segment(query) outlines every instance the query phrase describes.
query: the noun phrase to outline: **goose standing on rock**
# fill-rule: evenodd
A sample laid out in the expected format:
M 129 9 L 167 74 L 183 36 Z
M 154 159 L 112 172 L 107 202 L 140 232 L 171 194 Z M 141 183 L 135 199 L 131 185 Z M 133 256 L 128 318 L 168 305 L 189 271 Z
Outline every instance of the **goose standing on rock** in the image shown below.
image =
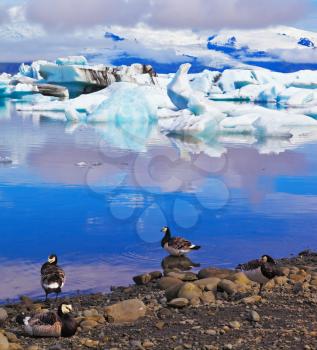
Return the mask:
M 25 317 L 23 319 L 24 328 L 26 333 L 31 336 L 36 337 L 70 337 L 74 335 L 77 331 L 78 325 L 74 318 L 71 314 L 72 310 L 72 306 L 70 304 L 62 303 L 58 308 L 57 312 L 53 311 L 38 313 L 33 316 Z
M 193 250 L 199 250 L 201 247 L 193 244 L 189 241 L 183 238 L 179 237 L 172 237 L 171 234 L 169 227 L 165 226 L 160 230 L 165 234 L 165 235 L 161 241 L 161 245 L 170 255 L 175 256 L 182 256 Z
M 252 281 L 260 284 L 259 295 L 262 295 L 262 290 L 266 283 L 272 279 L 277 276 L 284 276 L 284 273 L 278 268 L 276 263 L 274 259 L 268 255 L 264 255 L 259 259 L 250 261 L 244 264 L 239 264 L 235 269 L 241 271 Z
M 46 298 L 45 301 L 47 301 L 49 294 L 54 293 L 56 294 L 56 301 L 58 296 L 58 295 L 63 287 L 65 282 L 65 274 L 62 268 L 57 265 L 58 261 L 57 255 L 53 254 L 48 257 L 48 261 L 42 265 L 41 272 L 41 284 L 46 294 Z

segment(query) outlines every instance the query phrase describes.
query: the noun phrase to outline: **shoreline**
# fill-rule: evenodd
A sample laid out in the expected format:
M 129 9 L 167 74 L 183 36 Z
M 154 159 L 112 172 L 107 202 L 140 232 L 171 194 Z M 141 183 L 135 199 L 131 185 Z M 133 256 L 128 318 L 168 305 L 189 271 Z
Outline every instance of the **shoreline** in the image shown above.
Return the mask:
M 232 270 L 212 268 L 200 270 L 198 274 L 189 271 L 181 272 L 176 270 L 175 266 L 171 269 L 166 269 L 163 278 L 160 271 L 134 277 L 136 284 L 125 287 L 112 287 L 112 292 L 69 296 L 58 299 L 57 303 L 67 301 L 72 303 L 77 321 L 81 324 L 76 336 L 69 339 L 32 338 L 24 336 L 23 328 L 15 322 L 16 316 L 23 311 L 28 313 L 47 309 L 47 305 L 41 301 L 33 301 L 27 297 L 22 297 L 19 303 L 0 305 L 0 322 L 3 317 L 3 309 L 7 314 L 6 320 L 0 325 L 0 349 L 19 350 L 101 349 L 106 350 L 133 349 L 192 350 L 242 349 L 315 349 L 317 342 L 317 253 L 305 252 L 297 257 L 278 260 L 278 264 L 283 268 L 286 277 L 276 277 L 273 282 L 269 282 L 262 297 L 257 296 L 258 286 L 252 283 L 242 274 Z M 6 340 L 9 347 L 1 347 Z M 51 307 L 55 309 L 55 303 L 51 300 Z

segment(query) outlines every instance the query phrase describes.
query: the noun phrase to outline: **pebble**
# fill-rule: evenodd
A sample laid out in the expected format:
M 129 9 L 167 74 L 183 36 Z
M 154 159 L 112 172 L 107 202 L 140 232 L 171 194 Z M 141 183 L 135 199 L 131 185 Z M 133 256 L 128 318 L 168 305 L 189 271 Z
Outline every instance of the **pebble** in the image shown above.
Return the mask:
M 6 321 L 8 317 L 7 311 L 3 308 L 0 308 L 0 323 L 2 323 Z
M 247 317 L 248 320 L 255 322 L 259 322 L 261 318 L 260 319 L 260 315 L 255 311 L 254 310 L 250 311 Z
M 142 346 L 146 349 L 152 348 L 154 345 L 154 343 L 149 340 L 145 340 L 142 345 L 144 345 Z
M 208 335 L 212 335 L 213 336 L 217 335 L 217 331 L 213 329 L 209 329 L 204 332 Z
M 238 321 L 231 321 L 233 322 L 229 322 L 229 324 L 230 328 L 235 329 L 240 329 L 241 325 Z
M 170 306 L 178 308 L 182 308 L 188 305 L 189 304 L 189 300 L 185 298 L 176 298 L 172 300 L 167 304 Z
M 263 298 L 259 295 L 256 295 L 248 297 L 242 299 L 242 302 L 245 304 L 254 304 L 261 301 L 262 299 Z

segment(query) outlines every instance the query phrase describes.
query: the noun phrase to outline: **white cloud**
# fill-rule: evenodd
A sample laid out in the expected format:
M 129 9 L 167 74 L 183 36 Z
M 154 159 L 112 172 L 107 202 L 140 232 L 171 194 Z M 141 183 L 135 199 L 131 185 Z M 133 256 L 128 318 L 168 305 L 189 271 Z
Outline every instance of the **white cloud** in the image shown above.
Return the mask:
M 260 0 L 156 0 L 76 0 L 56 0 L 52 3 L 47 0 L 28 0 L 26 4 L 26 15 L 29 21 L 36 22 L 51 30 L 72 30 L 100 24 L 110 25 L 115 24 L 129 26 L 142 22 L 154 27 L 165 28 L 185 28 L 204 29 L 235 28 L 245 28 L 264 27 L 269 25 L 290 23 L 304 18 L 309 10 L 313 0 L 268 0 L 264 1 Z

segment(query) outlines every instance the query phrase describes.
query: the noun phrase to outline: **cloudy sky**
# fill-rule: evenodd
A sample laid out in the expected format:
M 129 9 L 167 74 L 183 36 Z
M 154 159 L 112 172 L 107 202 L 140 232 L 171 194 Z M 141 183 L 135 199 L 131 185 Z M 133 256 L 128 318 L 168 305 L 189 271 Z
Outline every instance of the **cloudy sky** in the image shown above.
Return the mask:
M 132 26 L 140 22 L 145 23 L 154 28 L 201 29 L 240 28 L 256 28 L 279 24 L 287 24 L 292 25 L 297 24 L 302 27 L 317 30 L 316 24 L 317 0 L 190 0 L 71 0 L 0 0 L 2 8 L 0 12 L 0 22 L 7 21 L 6 11 L 9 7 L 19 4 L 25 4 L 25 16 L 29 22 L 39 24 L 49 31 L 72 31 L 79 28 L 85 28 L 100 24 L 113 24 L 125 26 Z
M 60 55 L 67 55 L 87 52 L 92 49 L 98 52 L 98 48 L 104 49 L 105 42 L 103 29 L 97 36 L 94 28 L 101 25 L 106 26 L 114 25 L 121 28 L 121 33 L 126 33 L 124 28 L 131 28 L 141 24 L 153 29 L 172 29 L 171 36 L 177 30 L 188 30 L 183 36 L 190 37 L 190 31 L 206 30 L 209 34 L 221 29 L 253 29 L 279 25 L 289 25 L 317 32 L 317 0 L 146 0 L 16 0 L 0 0 L 0 36 L 1 42 L 0 62 L 20 62 L 38 59 L 53 59 Z M 160 55 L 166 60 L 175 55 L 171 50 L 162 52 L 158 49 L 154 52 L 148 52 L 148 48 L 135 45 L 127 49 L 142 51 L 143 56 L 149 58 Z M 74 32 L 79 34 L 74 40 Z M 292 57 L 298 56 L 291 53 Z

